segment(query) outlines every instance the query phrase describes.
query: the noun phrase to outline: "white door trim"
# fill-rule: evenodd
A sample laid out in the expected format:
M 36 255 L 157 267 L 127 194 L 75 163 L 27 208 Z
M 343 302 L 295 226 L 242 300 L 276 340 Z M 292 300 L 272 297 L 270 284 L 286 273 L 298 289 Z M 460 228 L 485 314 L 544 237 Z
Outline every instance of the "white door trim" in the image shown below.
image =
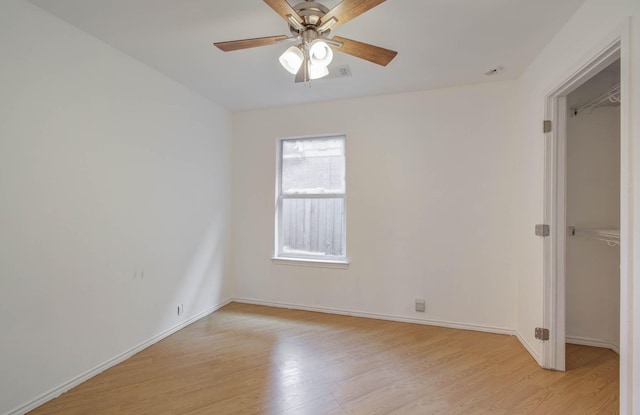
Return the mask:
M 618 34 L 615 38 L 554 89 L 546 96 L 545 119 L 552 121 L 552 131 L 546 134 L 545 141 L 544 215 L 544 222 L 550 226 L 551 230 L 550 236 L 544 239 L 543 270 L 543 325 L 550 331 L 549 340 L 543 344 L 542 355 L 542 364 L 544 368 L 565 371 L 565 343 L 566 339 L 565 318 L 565 272 L 567 227 L 566 220 L 566 131 L 567 111 L 566 96 L 603 69 L 622 56 L 623 35 Z M 626 194 L 626 185 L 629 181 L 622 169 L 621 190 Z M 621 154 L 628 150 L 629 140 L 621 139 Z M 622 96 L 628 96 L 629 84 L 622 83 Z M 629 230 L 624 228 L 626 222 L 621 218 L 621 234 Z M 629 65 L 623 58 L 620 66 Z M 623 124 L 629 120 L 621 119 Z M 622 200 L 627 196 L 621 196 Z

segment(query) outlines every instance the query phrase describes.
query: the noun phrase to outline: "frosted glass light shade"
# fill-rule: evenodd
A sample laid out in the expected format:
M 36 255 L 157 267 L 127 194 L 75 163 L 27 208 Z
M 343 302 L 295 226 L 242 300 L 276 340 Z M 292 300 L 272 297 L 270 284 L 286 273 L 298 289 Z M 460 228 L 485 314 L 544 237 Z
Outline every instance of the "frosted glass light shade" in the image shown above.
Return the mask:
M 291 46 L 280 56 L 279 60 L 282 66 L 289 72 L 295 75 L 300 68 L 304 60 L 304 56 L 302 51 L 296 46 Z
M 329 71 L 326 65 L 322 65 L 314 64 L 313 62 L 309 61 L 308 67 L 309 77 L 312 80 L 321 78 L 328 75 Z
M 324 66 L 328 66 L 331 62 L 333 58 L 333 51 L 327 43 L 319 39 L 315 39 L 311 44 L 309 50 L 309 54 L 311 62 L 315 65 Z

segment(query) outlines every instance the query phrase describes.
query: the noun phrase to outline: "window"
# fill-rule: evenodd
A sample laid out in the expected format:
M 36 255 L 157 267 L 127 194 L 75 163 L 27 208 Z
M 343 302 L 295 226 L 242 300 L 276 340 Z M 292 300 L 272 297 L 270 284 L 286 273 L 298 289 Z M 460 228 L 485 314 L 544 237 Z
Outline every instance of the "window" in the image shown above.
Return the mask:
M 345 175 L 345 135 L 302 138 L 282 139 L 278 141 L 277 197 L 276 220 L 276 259 L 292 259 L 328 262 L 346 262 L 346 225 L 345 198 L 346 194 Z

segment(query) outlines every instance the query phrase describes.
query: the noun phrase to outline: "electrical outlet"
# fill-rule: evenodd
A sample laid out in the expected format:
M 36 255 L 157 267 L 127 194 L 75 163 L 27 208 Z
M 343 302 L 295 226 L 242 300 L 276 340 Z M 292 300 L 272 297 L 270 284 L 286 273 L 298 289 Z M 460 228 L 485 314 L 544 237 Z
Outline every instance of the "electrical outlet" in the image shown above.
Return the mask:
M 425 300 L 423 299 L 416 299 L 415 302 L 415 311 L 418 312 L 425 312 L 426 308 Z

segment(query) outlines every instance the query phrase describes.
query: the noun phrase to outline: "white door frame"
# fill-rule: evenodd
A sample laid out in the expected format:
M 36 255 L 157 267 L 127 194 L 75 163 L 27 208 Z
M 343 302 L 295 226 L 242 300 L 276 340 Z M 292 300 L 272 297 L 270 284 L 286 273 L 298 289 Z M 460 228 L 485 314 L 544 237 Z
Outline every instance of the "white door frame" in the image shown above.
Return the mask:
M 565 371 L 565 346 L 566 338 L 565 315 L 566 307 L 565 288 L 566 240 L 567 233 L 566 212 L 566 171 L 567 111 L 566 96 L 623 55 L 622 47 L 622 36 L 617 36 L 614 40 L 596 54 L 550 93 L 546 96 L 545 119 L 552 121 L 552 130 L 546 134 L 545 141 L 544 216 L 544 223 L 550 225 L 550 235 L 544 239 L 543 316 L 543 326 L 549 330 L 549 341 L 544 342 L 542 352 L 542 364 L 544 368 Z M 621 179 L 621 199 L 625 199 L 627 191 L 625 187 L 628 180 L 623 173 Z M 621 154 L 628 150 L 628 139 L 621 141 Z M 623 96 L 629 96 L 624 92 L 629 90 L 629 86 L 623 79 L 621 92 Z M 621 215 L 621 234 L 625 234 L 624 221 Z M 621 60 L 621 66 L 629 64 Z

